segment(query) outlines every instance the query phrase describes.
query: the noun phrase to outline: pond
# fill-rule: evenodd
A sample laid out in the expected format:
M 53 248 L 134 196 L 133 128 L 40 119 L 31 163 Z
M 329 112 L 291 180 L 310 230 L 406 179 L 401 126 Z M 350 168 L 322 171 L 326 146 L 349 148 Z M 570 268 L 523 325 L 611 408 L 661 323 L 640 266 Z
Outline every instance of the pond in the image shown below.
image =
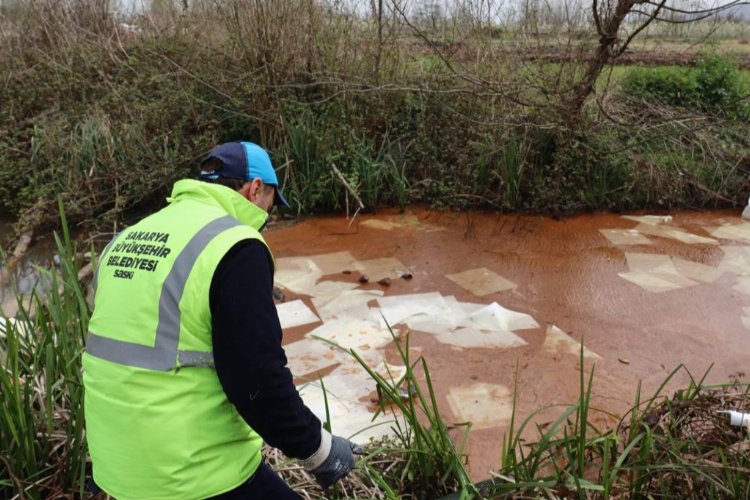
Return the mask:
M 358 217 L 352 225 L 345 217 L 317 217 L 267 232 L 266 238 L 277 259 L 276 284 L 284 288 L 285 302 L 279 308 L 290 367 L 299 380 L 304 400 L 319 414 L 324 415 L 323 401 L 316 381 L 321 375 L 328 391 L 334 430 L 347 435 L 368 425 L 375 399 L 373 383 L 351 362 L 326 349 L 322 338 L 356 350 L 383 373 L 399 374 L 399 363 L 383 318 L 402 334 L 408 327 L 413 358 L 425 356 L 446 423 L 473 422 L 467 448 L 472 478 L 482 479 L 499 466 L 503 433 L 508 429 L 515 386 L 517 390 L 517 415 L 522 419 L 540 407 L 575 403 L 580 385 L 580 341 L 585 340 L 584 370 L 596 366 L 593 406 L 613 412 L 613 418 L 595 417 L 594 425 L 612 425 L 631 407 L 639 380 L 646 396 L 651 394 L 681 362 L 699 379 L 713 363 L 708 382 L 722 382 L 745 375 L 750 344 L 750 228 L 735 212 L 681 212 L 656 216 L 584 215 L 556 221 L 547 217 L 476 213 L 455 213 L 414 209 L 402 215 L 394 211 Z M 551 408 L 534 419 L 538 424 L 553 421 L 563 409 Z M 360 440 L 387 432 L 388 423 L 357 435 Z M 685 386 L 689 377 L 681 373 L 667 389 Z
M 319 385 L 323 379 L 334 432 L 361 442 L 390 432 L 392 416 L 381 416 L 371 423 L 378 400 L 374 382 L 351 357 L 330 347 L 329 341 L 356 350 L 375 371 L 398 378 L 404 371 L 386 322 L 402 340 L 408 330 L 411 359 L 426 358 L 442 416 L 459 438 L 467 421 L 472 423 L 466 449 L 472 478 L 482 480 L 500 466 L 501 441 L 510 424 L 515 389 L 517 419 L 522 420 L 539 408 L 552 405 L 533 419 L 540 426 L 552 421 L 578 398 L 581 372 L 580 351 L 583 340 L 585 375 L 595 366 L 593 406 L 612 413 L 595 415 L 593 425 L 610 426 L 631 407 L 639 380 L 644 395 L 650 395 L 681 362 L 699 379 L 712 366 L 707 382 L 724 382 L 744 377 L 750 350 L 750 224 L 731 211 L 688 212 L 654 215 L 593 214 L 558 220 L 540 216 L 444 212 L 415 207 L 402 214 L 390 209 L 350 220 L 343 216 L 315 217 L 273 225 L 264 235 L 276 257 L 276 283 L 285 298 L 277 303 L 290 368 L 306 403 L 324 419 L 326 406 Z M 54 247 L 50 238 L 38 243 L 18 271 L 18 289 L 27 294 L 39 279 L 35 266 L 49 266 Z M 6 291 L 2 307 L 7 315 L 13 315 L 13 297 Z M 666 389 L 685 387 L 689 380 L 683 372 Z M 532 428 L 524 436 L 534 440 Z M 0 231 L 8 231 L 7 220 Z

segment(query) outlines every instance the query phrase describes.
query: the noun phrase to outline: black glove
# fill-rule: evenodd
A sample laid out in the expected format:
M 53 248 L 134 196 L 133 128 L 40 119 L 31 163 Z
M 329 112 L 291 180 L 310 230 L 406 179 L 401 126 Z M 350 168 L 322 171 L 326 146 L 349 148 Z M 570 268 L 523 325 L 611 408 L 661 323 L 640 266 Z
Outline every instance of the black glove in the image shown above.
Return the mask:
M 322 429 L 321 442 L 321 446 L 316 454 L 306 460 L 302 460 L 301 462 L 305 469 L 312 473 L 321 488 L 326 489 L 340 479 L 346 476 L 352 469 L 354 465 L 354 454 L 363 454 L 362 448 L 356 444 L 342 437 L 332 435 Z M 321 463 L 322 456 L 320 452 L 324 452 L 326 448 L 330 449 Z

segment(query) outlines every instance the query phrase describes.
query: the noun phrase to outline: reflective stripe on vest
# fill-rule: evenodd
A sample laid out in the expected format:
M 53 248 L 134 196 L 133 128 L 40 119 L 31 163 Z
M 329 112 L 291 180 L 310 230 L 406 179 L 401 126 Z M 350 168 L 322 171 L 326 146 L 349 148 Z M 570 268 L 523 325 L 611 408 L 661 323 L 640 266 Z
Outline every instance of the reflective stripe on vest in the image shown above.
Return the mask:
M 86 352 L 91 355 L 112 362 L 128 366 L 156 370 L 167 371 L 175 367 L 178 362 L 180 366 L 195 366 L 210 367 L 214 366 L 212 352 L 178 350 L 181 318 L 181 314 L 179 306 L 187 280 L 196 261 L 207 245 L 220 233 L 241 224 L 238 220 L 231 216 L 224 216 L 210 222 L 195 234 L 177 257 L 164 282 L 160 295 L 157 328 L 153 347 L 109 338 L 88 331 Z

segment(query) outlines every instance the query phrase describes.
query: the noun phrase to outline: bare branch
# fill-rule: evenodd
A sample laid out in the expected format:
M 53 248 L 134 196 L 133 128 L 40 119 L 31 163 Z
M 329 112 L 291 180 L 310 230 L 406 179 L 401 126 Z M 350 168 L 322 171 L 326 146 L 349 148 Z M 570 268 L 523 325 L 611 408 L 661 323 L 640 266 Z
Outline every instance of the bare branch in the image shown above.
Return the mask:
M 714 15 L 737 6 L 750 5 L 750 2 L 742 0 L 733 0 L 725 4 L 705 9 L 697 9 L 693 10 L 676 8 L 671 6 L 663 6 L 663 10 L 675 13 L 688 15 L 692 16 L 705 14 Z M 642 3 L 650 5 L 657 6 L 660 5 L 650 0 Z
M 599 9 L 598 4 L 598 0 L 592 0 L 592 10 L 596 28 L 598 36 L 604 36 L 601 21 L 598 10 Z
M 658 14 L 665 4 L 667 0 L 662 0 L 656 7 L 652 17 L 651 17 L 644 22 L 632 33 L 628 37 L 621 45 L 618 51 L 614 57 L 617 57 L 624 53 L 627 48 L 635 37 L 653 22 L 657 18 Z

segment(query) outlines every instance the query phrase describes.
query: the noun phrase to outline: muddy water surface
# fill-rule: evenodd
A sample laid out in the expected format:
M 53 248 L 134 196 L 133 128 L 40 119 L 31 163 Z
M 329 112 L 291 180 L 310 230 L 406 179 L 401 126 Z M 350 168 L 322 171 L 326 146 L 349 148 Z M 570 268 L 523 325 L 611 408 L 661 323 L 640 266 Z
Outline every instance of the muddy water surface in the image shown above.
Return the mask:
M 521 418 L 546 405 L 574 403 L 577 399 L 580 373 L 578 342 L 585 338 L 587 372 L 595 363 L 594 405 L 622 416 L 633 400 L 639 380 L 646 395 L 654 391 L 673 368 L 682 363 L 698 378 L 713 364 L 708 381 L 726 381 L 748 369 L 750 357 L 750 312 L 742 309 L 750 305 L 750 253 L 745 254 L 745 245 L 750 245 L 750 229 L 733 213 L 676 213 L 671 220 L 632 220 L 616 215 L 586 215 L 558 221 L 543 217 L 445 213 L 414 209 L 405 218 L 392 211 L 361 217 L 350 228 L 345 217 L 321 217 L 270 230 L 265 236 L 283 270 L 293 259 L 346 251 L 358 262 L 394 257 L 399 262 L 383 261 L 383 269 L 361 267 L 344 257 L 326 260 L 325 273 L 318 281 L 355 282 L 359 289 L 382 291 L 385 297 L 435 292 L 444 297 L 454 296 L 458 303 L 501 306 L 530 316 L 538 326 L 530 328 L 525 318 L 505 329 L 512 331 L 494 347 L 481 346 L 482 339 L 495 338 L 485 330 L 461 328 L 439 335 L 412 327 L 411 346 L 427 359 L 443 415 L 449 423 L 474 422 L 467 447 L 474 479 L 488 478 L 488 471 L 499 466 L 502 437 L 507 428 L 513 387 L 518 386 L 518 413 Z M 285 330 L 285 345 L 295 343 L 322 324 L 318 322 Z M 311 296 L 286 289 L 286 302 L 299 298 L 315 312 Z M 375 283 L 379 273 L 395 270 L 389 286 Z M 540 423 L 554 420 L 560 410 L 552 408 L 535 419 Z M 480 288 L 460 274 L 479 269 Z M 687 375 L 679 374 L 671 388 L 686 384 Z M 388 361 L 397 365 L 392 346 L 385 348 Z M 358 278 L 370 271 L 370 283 L 359 285 Z M 367 389 L 353 391 L 365 403 Z M 403 271 L 412 274 L 412 279 L 397 278 Z M 377 307 L 377 296 L 367 304 Z

